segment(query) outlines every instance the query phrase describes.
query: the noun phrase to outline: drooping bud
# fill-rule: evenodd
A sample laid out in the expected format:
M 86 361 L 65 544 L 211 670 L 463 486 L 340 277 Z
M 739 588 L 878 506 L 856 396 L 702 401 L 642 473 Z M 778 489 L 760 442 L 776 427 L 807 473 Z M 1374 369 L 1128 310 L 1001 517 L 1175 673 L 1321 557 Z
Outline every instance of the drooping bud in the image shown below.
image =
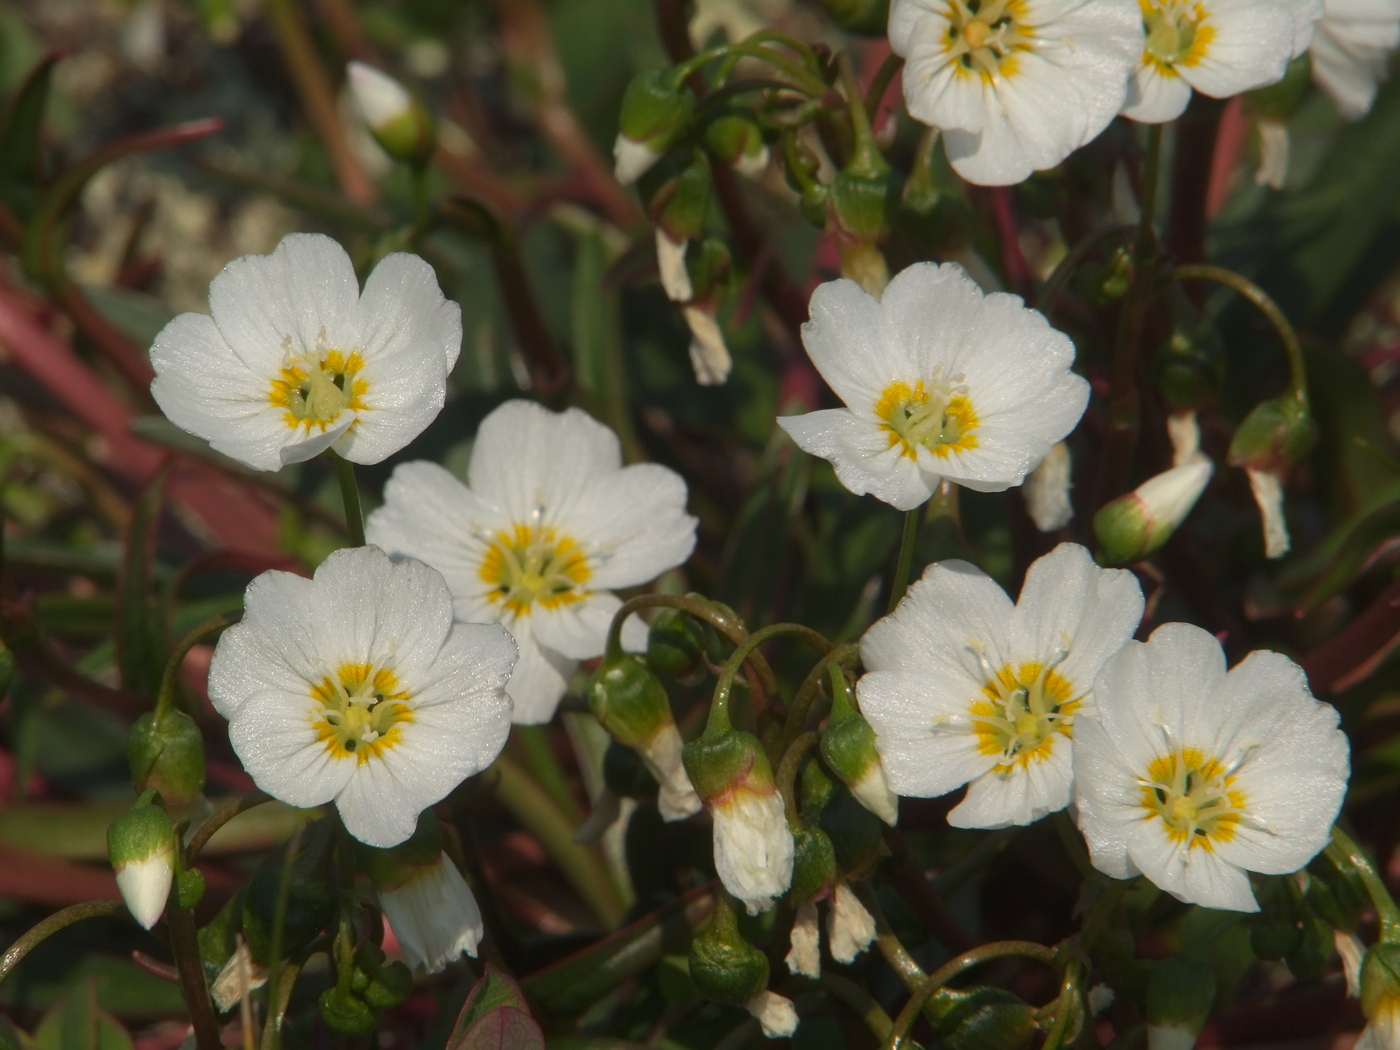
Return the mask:
M 1191 955 L 1176 955 L 1154 964 L 1149 980 L 1146 1000 L 1149 1050 L 1190 1050 L 1208 1018 L 1216 994 L 1216 981 L 1208 961 Z
M 770 765 L 758 739 L 745 731 L 728 729 L 707 733 L 700 739 L 685 746 L 683 754 L 684 769 L 712 816 L 715 866 L 725 889 L 744 902 L 751 915 L 771 908 L 775 899 L 788 889 L 793 874 L 794 842 Z
M 747 941 L 739 931 L 734 911 L 725 894 L 720 894 L 707 925 L 692 941 L 689 954 L 689 974 L 700 992 L 714 1001 L 742 1007 L 767 988 L 769 965 L 766 955 Z
M 183 805 L 200 795 L 205 783 L 204 749 L 202 735 L 193 720 L 181 710 L 168 710 L 157 717 L 156 713 L 149 712 L 140 717 L 130 731 L 127 741 L 127 753 L 133 785 L 138 794 L 149 789 L 156 789 L 169 805 Z
M 705 137 L 706 145 L 714 156 L 728 165 L 745 178 L 756 179 L 766 170 L 770 159 L 770 152 L 759 127 L 753 120 L 738 114 L 727 114 L 712 121 L 706 129 Z
M 108 827 L 108 852 L 122 898 L 136 921 L 149 931 L 162 916 L 174 881 L 177 841 L 169 816 L 164 809 L 151 803 L 148 796 L 116 819 Z
M 682 742 L 673 718 L 666 690 L 641 656 L 626 653 L 604 659 L 588 688 L 588 702 L 595 716 L 615 740 L 635 749 L 659 784 L 658 807 L 664 819 L 670 821 L 684 819 L 702 808 L 700 800 L 687 776 L 681 757 Z
M 1286 394 L 1256 406 L 1237 430 L 1229 449 L 1229 463 L 1246 469 L 1253 495 L 1260 510 L 1267 558 L 1278 558 L 1287 553 L 1291 544 L 1283 512 L 1283 484 L 1290 470 L 1306 455 L 1316 438 L 1316 427 L 1306 406 L 1299 398 Z
M 801 822 L 793 831 L 794 845 L 794 859 L 793 872 L 788 894 L 789 903 L 802 903 L 829 895 L 833 889 L 838 875 L 834 845 L 826 832 Z
M 694 114 L 694 99 L 673 70 L 648 70 L 634 76 L 623 97 L 619 119 L 619 131 L 614 148 L 617 180 L 624 185 L 632 183 L 654 165 L 661 156 L 687 129 Z
M 1367 1019 L 1367 1026 L 1356 1044 L 1357 1050 L 1396 1050 L 1400 1045 L 1400 945 L 1382 942 L 1375 945 L 1367 952 L 1361 967 L 1361 1003 L 1363 1012 Z
M 704 637 L 702 629 L 685 613 L 678 609 L 662 608 L 649 627 L 646 660 L 656 673 L 677 679 L 687 678 L 702 666 L 704 655 Z
M 838 962 L 849 963 L 868 948 L 875 938 L 876 930 L 874 919 L 853 892 L 844 880 L 837 884 L 833 898 L 828 925 L 829 945 L 832 955 Z
M 818 912 L 815 900 L 805 900 L 797 907 L 790 937 L 790 950 L 784 959 L 791 973 L 814 978 L 820 977 L 820 933 Z
M 398 80 L 362 62 L 352 61 L 347 66 L 348 85 L 357 107 L 377 142 L 393 158 L 417 166 L 424 165 L 436 147 L 436 132 L 432 118 L 426 109 Z
M 851 701 L 844 675 L 837 671 L 832 674 L 832 706 L 828 722 L 820 737 L 820 752 L 827 765 L 847 786 L 856 800 L 890 826 L 894 826 L 898 816 L 898 798 L 890 788 L 876 746 L 875 732 Z
M 1027 477 L 1022 490 L 1028 513 L 1039 531 L 1049 533 L 1064 527 L 1073 519 L 1073 507 L 1070 499 L 1072 463 L 1068 446 L 1063 442 L 1056 442 L 1040 463 Z
M 1103 563 L 1111 565 L 1129 564 L 1141 560 L 1159 548 L 1168 540 L 1198 501 L 1213 473 L 1213 464 L 1207 459 L 1203 459 L 1173 468 L 1146 481 L 1135 490 L 1104 505 L 1094 516 L 1093 526 L 1100 543 Z

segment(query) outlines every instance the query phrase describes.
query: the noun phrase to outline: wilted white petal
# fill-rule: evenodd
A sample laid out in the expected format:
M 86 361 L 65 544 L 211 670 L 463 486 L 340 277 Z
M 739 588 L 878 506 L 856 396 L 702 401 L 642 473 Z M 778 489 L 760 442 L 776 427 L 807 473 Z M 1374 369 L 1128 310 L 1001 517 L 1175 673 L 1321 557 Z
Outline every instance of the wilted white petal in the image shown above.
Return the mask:
M 1070 498 L 1072 465 L 1068 446 L 1063 442 L 1056 442 L 1037 467 L 1026 478 L 1022 491 L 1030 518 L 1041 532 L 1052 532 L 1064 527 L 1073 519 L 1073 508 Z
M 1273 471 L 1247 468 L 1247 473 L 1253 495 L 1261 513 L 1266 557 L 1272 559 L 1280 558 L 1289 551 L 1291 543 L 1283 511 L 1284 490 L 1278 474 Z
M 702 809 L 702 803 L 687 775 L 681 760 L 683 742 L 674 723 L 668 721 L 639 751 L 640 757 L 659 785 L 658 808 L 663 820 L 672 822 L 684 819 Z
M 1259 134 L 1260 162 L 1255 175 L 1255 184 L 1281 190 L 1286 180 L 1290 157 L 1290 140 L 1287 125 L 1281 121 L 1261 118 L 1256 125 Z
M 850 963 L 872 943 L 876 934 L 875 921 L 844 880 L 837 883 L 829 915 L 828 933 L 830 950 L 834 959 L 839 962 Z
M 659 227 L 655 234 L 656 251 L 661 282 L 668 299 L 677 302 L 688 302 L 693 296 L 693 289 L 685 259 L 688 245 L 688 240 L 674 241 Z
M 692 339 L 689 348 L 689 355 L 697 383 L 703 386 L 723 385 L 726 381 L 732 369 L 732 360 L 727 345 L 713 309 L 705 306 L 687 305 L 683 310 L 684 317 L 691 331 Z
M 1366 950 L 1364 943 L 1353 933 L 1345 933 L 1339 930 L 1333 930 L 1334 945 L 1343 965 L 1348 997 L 1361 998 L 1361 969 Z
M 268 977 L 267 968 L 256 963 L 242 935 L 236 935 L 236 948 L 211 985 L 210 992 L 216 1006 L 221 1013 L 230 1011 L 250 992 L 265 985 Z
M 1167 419 L 1166 426 L 1170 443 L 1173 449 L 1173 467 L 1179 467 L 1198 462 L 1205 458 L 1200 449 L 1200 430 L 1196 411 L 1185 411 L 1170 414 Z
M 758 1019 L 765 1037 L 771 1039 L 784 1038 L 790 1036 L 797 1030 L 798 1019 L 794 1005 L 790 1000 L 770 990 L 765 990 L 746 1003 L 745 1007 L 751 1015 Z
M 712 808 L 715 868 L 725 888 L 744 903 L 749 914 L 757 914 L 772 907 L 775 899 L 783 894 L 790 886 L 794 859 L 794 840 L 786 818 L 781 795 L 775 790 L 753 791 L 740 787 Z
M 410 969 L 430 974 L 439 972 L 464 952 L 473 957 L 484 932 L 482 917 L 473 893 L 452 861 L 443 852 L 436 863 L 417 866 L 408 880 L 392 890 L 380 890 L 378 896 L 386 920 L 398 939 Z
M 808 900 L 800 904 L 796 911 L 790 939 L 790 949 L 785 959 L 791 973 L 814 978 L 820 977 L 820 931 L 816 901 Z
M 598 841 L 617 820 L 621 813 L 621 797 L 611 789 L 605 787 L 593 801 L 589 815 L 574 833 L 572 841 L 582 844 L 590 844 Z

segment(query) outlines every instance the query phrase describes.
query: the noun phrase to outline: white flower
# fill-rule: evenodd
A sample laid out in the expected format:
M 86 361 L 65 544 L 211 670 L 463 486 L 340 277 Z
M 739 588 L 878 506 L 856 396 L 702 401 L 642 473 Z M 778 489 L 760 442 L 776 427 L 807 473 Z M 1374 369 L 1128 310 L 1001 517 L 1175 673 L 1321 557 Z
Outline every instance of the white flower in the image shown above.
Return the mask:
M 347 78 L 351 94 L 367 125 L 378 130 L 413 113 L 414 101 L 400 82 L 379 70 L 362 62 L 352 60 L 347 66 Z
M 1084 0 L 1071 4 L 1048 0 L 985 0 L 979 5 L 963 0 L 894 0 L 888 22 L 892 50 L 906 59 L 903 75 L 904 96 L 911 116 L 943 131 L 949 161 L 961 177 L 978 184 L 1005 185 L 1022 181 L 1034 171 L 1050 168 L 1097 136 L 1121 109 L 1130 75 L 1143 47 L 1143 25 L 1134 0 Z
M 795 850 L 794 839 L 788 824 L 781 795 L 769 780 L 766 787 L 747 778 L 721 799 L 711 803 L 715 869 L 725 889 L 744 903 L 749 914 L 754 915 L 772 908 L 774 899 L 785 893 L 791 882 Z
M 398 939 L 407 963 L 412 970 L 430 974 L 440 972 L 463 952 L 473 957 L 484 932 L 482 917 L 473 893 L 454 864 L 443 852 L 434 864 L 415 865 L 407 880 L 393 889 L 378 891 L 379 901 L 387 922 Z
M 785 961 L 791 973 L 814 978 L 820 977 L 820 929 L 816 900 L 806 900 L 798 905 L 790 935 L 790 949 Z
M 1022 491 L 1029 515 L 1040 532 L 1053 532 L 1067 525 L 1073 519 L 1073 507 L 1070 499 L 1072 463 L 1069 450 L 1065 442 L 1057 442 L 1037 467 L 1026 478 Z
M 765 990 L 747 1002 L 745 1007 L 752 1016 L 759 1020 L 764 1036 L 770 1039 L 784 1038 L 793 1035 L 798 1025 L 798 1018 L 792 1001 L 777 993 Z
M 930 566 L 891 615 L 876 623 L 861 640 L 862 660 L 868 672 L 858 681 L 859 706 L 877 732 L 879 750 L 892 786 L 902 795 L 933 797 L 970 784 L 966 797 L 948 816 L 954 826 L 990 828 L 1028 824 L 1069 804 L 1072 792 L 1071 740 L 1078 734 L 1079 716 L 1093 704 L 1094 676 L 1135 630 L 1144 609 L 1140 586 L 1129 571 L 1099 569 L 1083 546 L 1063 544 L 1031 565 L 1016 606 L 992 579 L 965 561 L 947 561 Z
M 1321 11 L 1319 0 L 1141 0 L 1146 39 L 1122 112 L 1135 121 L 1159 123 L 1175 119 L 1185 110 L 1193 89 L 1211 97 L 1224 98 L 1280 81 L 1290 59 L 1305 50 L 1311 39 L 1312 26 Z
M 1331 99 L 1343 117 L 1352 120 L 1360 119 L 1372 106 L 1379 82 L 1386 79 L 1390 55 L 1400 46 L 1400 0 L 1324 0 L 1324 15 L 1317 25 L 1310 51 L 1312 77 Z
M 515 705 L 515 721 L 526 724 L 549 722 L 579 661 L 602 655 L 609 623 L 621 603 L 610 589 L 640 585 L 686 560 L 694 546 L 696 520 L 685 514 L 686 487 L 677 473 L 653 463 L 624 467 L 616 434 L 577 408 L 555 414 L 533 403 L 519 400 L 504 403 L 481 422 L 464 485 L 435 463 L 415 462 L 398 466 L 385 488 L 385 503 L 367 519 L 367 537 L 391 553 L 421 559 L 444 573 L 458 620 L 477 623 L 500 622 L 510 630 L 520 648 L 520 662 L 506 688 Z M 633 618 L 623 633 L 627 649 L 645 648 L 645 625 Z
M 1074 758 L 1078 819 L 1096 868 L 1115 878 L 1141 874 L 1181 900 L 1214 908 L 1257 911 L 1246 871 L 1281 874 L 1298 870 L 1325 846 L 1345 791 L 1349 768 L 1347 739 L 1338 728 L 1338 712 L 1310 696 L 1302 669 L 1281 654 L 1257 650 L 1227 674 L 1224 653 L 1213 635 L 1190 624 L 1172 623 L 1158 628 L 1147 643 L 1130 642 L 1106 664 L 1095 684 L 1095 710 L 1077 723 Z
M 846 406 L 777 420 L 803 450 L 831 461 L 842 484 L 857 495 L 867 493 L 907 511 L 927 501 L 943 478 L 980 491 L 1000 491 L 1018 484 L 1078 422 L 1088 401 L 1089 384 L 1070 370 L 1074 355 L 1073 343 L 1015 296 L 1003 293 L 984 295 L 959 265 L 918 263 L 896 275 L 878 301 L 848 279 L 822 284 L 811 297 L 811 319 L 802 329 L 803 342 L 815 366 Z
M 222 634 L 210 667 L 209 694 L 216 709 L 228 719 L 231 744 L 258 787 L 288 804 L 305 808 L 335 802 L 347 830 L 362 842 L 381 848 L 396 845 L 412 835 L 420 812 L 489 764 L 501 750 L 509 730 L 511 705 L 502 690 L 516 660 L 516 647 L 503 627 L 453 622 L 451 597 L 440 573 L 413 559 L 395 565 L 378 547 L 340 549 L 320 564 L 312 580 L 274 570 L 258 576 L 246 590 L 244 620 Z
M 209 286 L 212 315 L 181 313 L 160 332 L 150 352 L 156 375 L 150 391 L 166 416 L 179 427 L 208 440 L 214 449 L 256 469 L 274 471 L 331 449 L 355 463 L 376 463 L 402 448 L 432 422 L 444 403 L 447 377 L 461 349 L 460 307 L 444 299 L 431 268 L 417 256 L 399 253 L 386 256 L 370 275 L 362 294 L 349 258 L 337 242 L 319 234 L 291 234 L 268 256 L 247 255 L 230 263 Z
M 834 960 L 843 963 L 850 963 L 870 946 L 876 935 L 875 922 L 845 881 L 839 881 L 836 886 L 828 918 L 829 946 Z

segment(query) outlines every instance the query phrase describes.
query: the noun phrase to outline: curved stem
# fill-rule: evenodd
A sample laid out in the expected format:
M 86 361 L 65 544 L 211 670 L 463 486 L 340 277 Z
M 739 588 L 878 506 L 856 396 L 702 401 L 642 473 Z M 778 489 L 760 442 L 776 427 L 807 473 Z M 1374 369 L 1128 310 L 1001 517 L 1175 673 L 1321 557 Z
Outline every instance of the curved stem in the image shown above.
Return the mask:
M 1190 264 L 1175 268 L 1167 275 L 1167 279 L 1179 281 L 1196 279 L 1213 281 L 1228 286 L 1252 303 L 1273 325 L 1281 340 L 1288 358 L 1290 377 L 1290 393 L 1306 408 L 1308 401 L 1306 367 L 1300 342 L 1293 327 L 1279 307 L 1265 291 L 1247 278 L 1229 269 L 1209 264 Z
M 1400 941 L 1400 909 L 1391 895 L 1369 854 L 1336 824 L 1332 830 L 1332 844 L 1327 848 L 1335 861 L 1338 857 L 1355 868 L 1376 909 L 1380 923 L 1381 941 L 1389 943 Z
M 873 121 L 890 83 L 903 67 L 905 59 L 892 53 L 884 61 L 872 80 L 865 94 L 864 103 L 868 118 Z
M 851 669 L 859 660 L 859 643 L 847 643 L 835 647 L 812 668 L 794 696 L 789 709 L 781 745 L 785 751 L 801 731 L 813 702 L 819 694 L 820 685 L 832 664 L 843 669 Z
M 895 570 L 891 582 L 890 594 L 887 609 L 887 615 L 894 612 L 907 589 L 919 524 L 920 509 L 916 508 L 905 513 L 901 544 Z
M 0 981 L 1 983 L 26 955 L 46 939 L 66 927 L 84 919 L 100 917 L 119 917 L 129 914 L 123 901 L 90 901 L 71 905 L 47 917 L 32 927 L 13 942 L 0 957 Z
M 1079 965 L 1072 963 L 1066 967 L 1060 990 L 1053 1004 L 1055 1019 L 1040 1050 L 1059 1050 L 1064 1045 L 1071 1020 L 1074 1016 L 1078 995 L 1078 987 L 1082 972 Z
M 171 654 L 164 671 L 154 711 L 157 722 L 171 710 L 178 673 L 185 658 L 192 649 L 211 635 L 239 621 L 242 617 L 242 611 L 210 617 L 190 631 Z
M 278 1050 L 286 1011 L 289 1005 L 292 992 L 303 965 L 300 961 L 287 960 L 281 971 L 280 979 L 270 1001 L 267 1019 L 263 1029 L 261 1050 Z
M 185 867 L 189 867 L 215 833 L 236 816 L 271 800 L 272 796 L 258 790 L 233 800 L 211 815 L 191 837 L 185 849 Z
M 765 627 L 747 637 L 730 656 L 721 670 L 714 693 L 706 731 L 727 729 L 729 724 L 728 703 L 734 680 L 750 654 L 772 637 L 789 636 L 801 638 L 824 655 L 832 650 L 832 643 L 817 631 L 804 625 L 792 623 L 780 623 Z
M 786 812 L 789 822 L 794 824 L 799 821 L 796 800 L 795 784 L 797 772 L 806 756 L 818 746 L 819 734 L 813 730 L 802 734 L 787 747 L 783 754 L 776 775 L 776 783 L 784 801 Z
M 1058 965 L 1059 958 L 1055 950 L 1034 942 L 1022 941 L 1003 941 L 988 944 L 964 953 L 943 966 L 929 976 L 912 996 L 895 1020 L 893 1028 L 884 1045 L 887 1050 L 898 1050 L 906 1035 L 931 997 L 948 982 L 970 968 L 994 959 L 1011 956 L 1020 956 L 1033 959 L 1053 968 Z
M 821 986 L 831 997 L 840 1001 L 861 1017 L 874 1036 L 882 1042 L 887 1038 L 893 1026 L 893 1021 L 875 999 L 863 988 L 846 978 L 828 970 L 824 971 L 818 979 Z

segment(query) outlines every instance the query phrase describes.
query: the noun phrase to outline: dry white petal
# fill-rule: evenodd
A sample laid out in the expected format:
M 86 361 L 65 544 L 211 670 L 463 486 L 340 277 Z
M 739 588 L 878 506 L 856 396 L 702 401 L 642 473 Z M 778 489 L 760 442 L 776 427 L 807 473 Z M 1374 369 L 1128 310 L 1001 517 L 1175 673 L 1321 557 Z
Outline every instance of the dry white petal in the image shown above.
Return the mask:
M 1052 532 L 1066 526 L 1073 519 L 1073 507 L 1070 499 L 1072 462 L 1068 446 L 1063 442 L 1057 442 L 1025 480 L 1022 491 L 1029 515 L 1040 532 Z
M 814 978 L 820 977 L 820 933 L 817 906 L 813 899 L 800 904 L 797 908 L 790 938 L 790 949 L 785 959 L 791 973 Z
M 688 244 L 688 240 L 674 241 L 659 227 L 655 232 L 656 253 L 661 282 L 668 299 L 677 302 L 687 302 L 693 298 L 693 288 L 685 260 Z
M 714 856 L 717 873 L 726 889 L 744 903 L 749 914 L 755 915 L 772 907 L 775 899 L 785 893 L 791 883 L 795 846 L 780 794 L 775 789 L 759 792 L 740 786 L 712 807 Z
M 1333 929 L 1334 945 L 1343 965 L 1348 997 L 1360 999 L 1361 995 L 1361 969 L 1366 950 L 1364 943 L 1353 933 L 1347 933 Z
M 1278 474 L 1272 471 L 1247 468 L 1247 473 L 1252 493 L 1261 513 L 1266 557 L 1270 559 L 1280 558 L 1290 550 L 1291 542 L 1283 512 L 1284 489 Z
M 438 973 L 463 953 L 476 957 L 477 947 L 484 933 L 483 919 L 473 893 L 452 861 L 443 852 L 436 863 L 418 866 L 408 880 L 394 889 L 378 891 L 378 897 L 386 921 L 398 939 L 409 967 L 417 973 Z
M 250 992 L 265 985 L 268 977 L 267 968 L 256 964 L 242 935 L 236 935 L 236 949 L 211 985 L 210 992 L 216 1006 L 221 1013 L 231 1011 Z
M 765 990 L 744 1004 L 749 1013 L 759 1020 L 765 1038 L 773 1039 L 791 1036 L 797 1030 L 798 1018 L 792 1001 L 770 990 Z
M 658 808 L 664 821 L 672 822 L 684 819 L 702 809 L 702 803 L 684 768 L 681 757 L 683 742 L 674 723 L 669 721 L 639 751 L 640 757 L 659 785 Z
M 1179 467 L 1198 462 L 1205 458 L 1200 449 L 1200 432 L 1196 411 L 1185 411 L 1169 414 L 1166 424 L 1169 439 L 1173 449 L 1173 467 Z
M 697 382 L 703 386 L 721 385 L 726 382 L 732 369 L 732 358 L 712 307 L 686 305 L 682 311 L 693 336 L 688 351 Z
M 834 959 L 842 963 L 849 963 L 868 948 L 875 938 L 876 929 L 874 920 L 844 880 L 837 883 L 829 915 L 828 930 L 830 950 Z
M 1281 121 L 1270 119 L 1260 119 L 1256 125 L 1259 137 L 1260 163 L 1255 175 L 1255 184 L 1281 190 L 1286 180 L 1290 159 L 1290 140 L 1287 125 Z

